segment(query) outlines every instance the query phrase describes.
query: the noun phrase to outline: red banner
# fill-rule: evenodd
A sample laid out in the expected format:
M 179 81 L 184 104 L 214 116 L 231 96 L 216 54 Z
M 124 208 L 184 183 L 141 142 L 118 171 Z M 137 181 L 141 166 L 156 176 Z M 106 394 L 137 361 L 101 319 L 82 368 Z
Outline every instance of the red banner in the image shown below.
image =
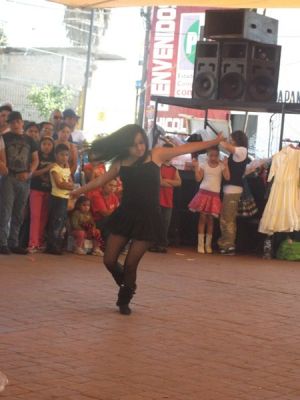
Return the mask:
M 145 125 L 148 130 L 152 127 L 154 112 L 154 107 L 150 99 L 152 95 L 158 95 L 162 96 L 191 98 L 196 44 L 200 36 L 200 30 L 204 23 L 205 9 L 200 7 L 187 7 L 163 6 L 161 7 L 154 7 L 153 11 L 147 73 L 146 101 L 145 118 Z M 181 115 L 193 116 L 199 118 L 204 118 L 204 112 L 200 110 L 181 108 L 159 104 L 157 123 L 167 131 L 172 132 L 187 132 L 186 119 Z M 209 120 L 226 120 L 228 113 L 224 111 L 216 110 L 211 110 L 209 113 Z

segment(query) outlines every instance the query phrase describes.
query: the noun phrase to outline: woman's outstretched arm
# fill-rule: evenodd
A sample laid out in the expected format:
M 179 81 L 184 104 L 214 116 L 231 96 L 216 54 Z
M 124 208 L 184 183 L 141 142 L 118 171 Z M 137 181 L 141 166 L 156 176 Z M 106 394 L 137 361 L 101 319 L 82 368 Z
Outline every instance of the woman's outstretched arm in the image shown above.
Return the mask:
M 228 151 L 230 153 L 234 154 L 236 149 L 236 146 L 235 146 L 228 142 L 224 140 L 223 139 L 220 143 L 220 146 L 224 149 Z
M 208 141 L 197 142 L 193 142 L 182 145 L 176 146 L 171 148 L 167 147 L 163 147 L 155 148 L 152 151 L 153 156 L 152 157 L 157 163 L 161 163 L 171 159 L 177 156 L 190 153 L 193 153 L 207 149 L 211 147 L 216 146 L 222 141 L 224 140 L 223 134 L 219 133 L 216 138 L 216 139 Z
M 95 189 L 101 187 L 111 180 L 115 178 L 119 175 L 120 164 L 121 163 L 117 162 L 112 164 L 109 170 L 105 173 L 90 181 L 90 182 L 83 186 L 71 192 L 71 197 L 79 197 L 81 194 L 86 193 Z

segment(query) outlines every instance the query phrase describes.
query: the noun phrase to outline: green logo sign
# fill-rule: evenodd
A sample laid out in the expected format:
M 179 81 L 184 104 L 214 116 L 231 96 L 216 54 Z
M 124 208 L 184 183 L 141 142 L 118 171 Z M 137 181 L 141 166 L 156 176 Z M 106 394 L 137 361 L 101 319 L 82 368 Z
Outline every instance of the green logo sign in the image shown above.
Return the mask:
M 185 54 L 188 60 L 194 65 L 196 49 L 196 44 L 199 38 L 200 26 L 200 21 L 198 20 L 193 23 L 188 30 L 185 36 L 184 41 L 184 48 Z

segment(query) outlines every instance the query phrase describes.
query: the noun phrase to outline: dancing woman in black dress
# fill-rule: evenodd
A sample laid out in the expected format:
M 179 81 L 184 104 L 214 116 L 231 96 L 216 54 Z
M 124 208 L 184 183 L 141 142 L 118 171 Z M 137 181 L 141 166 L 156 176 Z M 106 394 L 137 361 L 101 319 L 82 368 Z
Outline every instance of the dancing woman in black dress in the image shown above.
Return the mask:
M 165 161 L 177 156 L 202 150 L 217 145 L 223 138 L 222 133 L 214 140 L 203 142 L 194 142 L 171 148 L 167 147 L 158 147 L 149 151 L 146 133 L 140 126 L 132 124 L 125 126 L 107 137 L 94 141 L 92 145 L 92 152 L 94 159 L 101 161 L 112 161 L 111 168 L 105 173 L 72 193 L 75 198 L 82 194 L 101 186 L 120 175 L 123 185 L 123 193 L 121 203 L 118 209 L 111 215 L 108 226 L 110 234 L 107 240 L 104 256 L 104 263 L 119 287 L 117 304 L 121 314 L 131 314 L 129 304 L 136 290 L 136 276 L 138 264 L 152 242 L 156 241 L 163 230 L 160 212 L 159 194 L 160 186 L 160 167 Z M 123 267 L 118 262 L 119 256 L 124 247 L 130 240 L 130 246 Z

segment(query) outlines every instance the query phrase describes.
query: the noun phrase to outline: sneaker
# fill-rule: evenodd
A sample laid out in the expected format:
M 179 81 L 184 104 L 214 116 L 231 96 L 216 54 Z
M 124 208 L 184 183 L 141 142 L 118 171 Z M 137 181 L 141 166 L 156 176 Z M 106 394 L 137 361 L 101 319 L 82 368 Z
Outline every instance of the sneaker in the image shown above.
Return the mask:
M 160 246 L 157 248 L 157 252 L 160 253 L 167 253 L 167 248 L 165 247 Z
M 159 252 L 159 248 L 157 246 L 153 246 L 149 248 L 148 251 L 151 252 L 155 252 L 155 253 Z
M 205 249 L 203 244 L 202 246 L 198 246 L 197 251 L 199 254 L 205 254 Z
M 100 257 L 104 256 L 104 254 L 101 250 L 100 248 L 97 248 L 93 249 L 93 250 L 91 254 L 95 256 L 102 256 Z
M 59 249 L 55 247 L 48 247 L 45 249 L 45 253 L 51 254 L 54 255 L 63 255 L 63 252 Z
M 79 247 L 77 247 L 74 252 L 74 254 L 81 255 L 86 255 L 86 253 L 83 248 Z
M 233 255 L 237 254 L 235 252 L 235 248 L 233 247 L 231 247 L 227 249 L 221 249 L 220 252 L 222 255 Z
M 212 254 L 213 252 L 211 246 L 205 246 L 205 252 L 208 254 Z
M 37 247 L 33 246 L 29 247 L 28 248 L 28 252 L 31 254 L 37 253 L 39 250 Z
M 46 246 L 44 244 L 43 246 L 39 246 L 37 249 L 38 252 L 44 252 L 46 250 Z
M 28 249 L 20 247 L 21 246 L 16 246 L 18 247 L 14 247 L 10 248 L 11 252 L 15 254 L 24 255 L 28 254 Z
M 6 246 L 0 246 L 0 254 L 7 255 L 11 254 L 11 253 L 10 249 Z

